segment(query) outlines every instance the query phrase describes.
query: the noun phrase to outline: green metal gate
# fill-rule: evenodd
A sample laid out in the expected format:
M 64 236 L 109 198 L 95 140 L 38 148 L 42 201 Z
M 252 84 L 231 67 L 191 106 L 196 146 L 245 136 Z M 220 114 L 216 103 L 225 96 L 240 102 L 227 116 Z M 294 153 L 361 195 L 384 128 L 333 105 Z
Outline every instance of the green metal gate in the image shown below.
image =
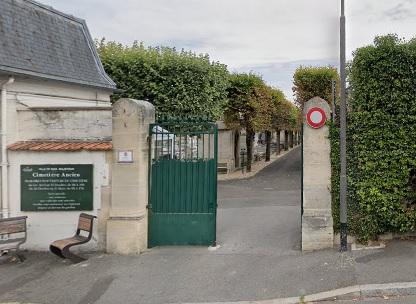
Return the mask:
M 192 120 L 162 120 L 150 126 L 149 188 L 149 247 L 168 245 L 215 245 L 216 237 L 217 189 L 217 167 L 218 133 L 216 124 L 212 122 Z

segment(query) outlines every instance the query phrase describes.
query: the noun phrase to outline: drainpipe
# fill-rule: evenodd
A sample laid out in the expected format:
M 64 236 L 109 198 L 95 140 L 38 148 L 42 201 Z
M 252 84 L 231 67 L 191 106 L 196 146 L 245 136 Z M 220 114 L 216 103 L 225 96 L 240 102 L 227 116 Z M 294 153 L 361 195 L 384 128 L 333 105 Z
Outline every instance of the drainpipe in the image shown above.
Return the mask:
M 1 196 L 2 200 L 1 203 L 2 217 L 5 218 L 9 217 L 9 212 L 8 189 L 8 169 L 7 146 L 7 92 L 6 87 L 14 82 L 14 77 L 10 76 L 8 80 L 1 84 L 0 83 L 1 95 L 1 149 Z

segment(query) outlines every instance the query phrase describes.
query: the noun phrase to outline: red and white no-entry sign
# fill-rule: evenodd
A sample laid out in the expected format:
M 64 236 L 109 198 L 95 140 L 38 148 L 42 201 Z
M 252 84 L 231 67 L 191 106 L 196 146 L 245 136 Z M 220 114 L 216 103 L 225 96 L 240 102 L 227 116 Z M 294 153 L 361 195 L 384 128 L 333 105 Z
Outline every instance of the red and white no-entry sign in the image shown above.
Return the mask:
M 306 116 L 308 124 L 313 128 L 318 129 L 316 128 L 321 128 L 325 123 L 327 119 L 327 117 L 325 111 L 321 108 L 316 107 L 312 108 L 308 111 Z

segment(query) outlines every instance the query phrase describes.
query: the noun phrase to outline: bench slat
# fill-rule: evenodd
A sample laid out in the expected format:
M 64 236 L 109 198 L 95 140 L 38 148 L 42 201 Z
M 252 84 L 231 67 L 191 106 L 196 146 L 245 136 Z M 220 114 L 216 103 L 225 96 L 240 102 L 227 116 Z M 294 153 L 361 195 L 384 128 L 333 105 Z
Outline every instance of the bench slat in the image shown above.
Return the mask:
M 78 229 L 89 232 L 91 231 L 91 227 L 92 225 L 93 219 L 81 216 L 79 218 Z
M 74 237 L 58 240 L 53 242 L 51 245 L 56 247 L 62 250 L 65 246 L 70 245 L 81 243 L 86 241 L 87 239 L 87 237 L 79 236 L 74 236 Z
M 26 220 L 24 219 L 18 219 L 20 220 L 16 220 L 0 221 L 0 235 L 10 234 L 17 233 L 25 232 L 26 230 Z
M 23 220 L 27 219 L 27 216 L 19 216 L 17 217 L 1 218 L 0 217 L 0 222 L 4 222 L 18 220 Z

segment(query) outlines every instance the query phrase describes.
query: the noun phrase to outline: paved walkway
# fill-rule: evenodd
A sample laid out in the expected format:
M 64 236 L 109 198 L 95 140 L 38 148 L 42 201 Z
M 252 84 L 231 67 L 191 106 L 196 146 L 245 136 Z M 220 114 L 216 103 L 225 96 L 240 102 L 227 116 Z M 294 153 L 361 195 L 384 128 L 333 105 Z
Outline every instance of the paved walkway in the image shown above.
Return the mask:
M 283 150 L 278 155 L 274 153 L 271 154 L 270 160 L 269 162 L 265 162 L 264 160 L 257 161 L 252 163 L 252 168 L 251 172 L 247 172 L 244 170 L 240 169 L 233 172 L 231 172 L 227 174 L 219 174 L 218 177 L 218 181 L 224 181 L 244 179 L 250 178 L 255 176 L 256 175 L 265 168 L 269 166 L 279 159 L 283 157 L 284 157 L 285 154 L 289 153 L 294 149 L 300 148 L 300 146 L 295 146 L 297 147 L 291 148 L 287 151 Z
M 250 179 L 220 182 L 218 188 L 219 193 L 218 200 L 219 207 L 218 218 L 218 242 L 221 247 L 217 252 L 227 254 L 234 253 L 238 254 L 285 255 L 300 251 L 301 235 L 301 168 L 300 147 L 281 158 Z
M 300 241 L 300 151 L 297 148 L 249 180 L 222 182 L 219 186 L 218 235 L 220 248 L 216 250 L 200 247 L 175 247 L 155 248 L 139 256 L 130 257 L 100 254 L 92 254 L 87 262 L 72 265 L 47 253 L 28 253 L 26 262 L 19 264 L 6 263 L 0 266 L 0 302 L 49 303 L 77 304 L 96 303 L 115 303 L 136 304 L 237 301 L 244 300 L 258 300 L 299 296 L 360 284 L 416 281 L 416 243 L 407 241 L 393 242 L 383 250 L 362 251 L 343 254 L 333 250 L 304 254 L 299 250 Z

